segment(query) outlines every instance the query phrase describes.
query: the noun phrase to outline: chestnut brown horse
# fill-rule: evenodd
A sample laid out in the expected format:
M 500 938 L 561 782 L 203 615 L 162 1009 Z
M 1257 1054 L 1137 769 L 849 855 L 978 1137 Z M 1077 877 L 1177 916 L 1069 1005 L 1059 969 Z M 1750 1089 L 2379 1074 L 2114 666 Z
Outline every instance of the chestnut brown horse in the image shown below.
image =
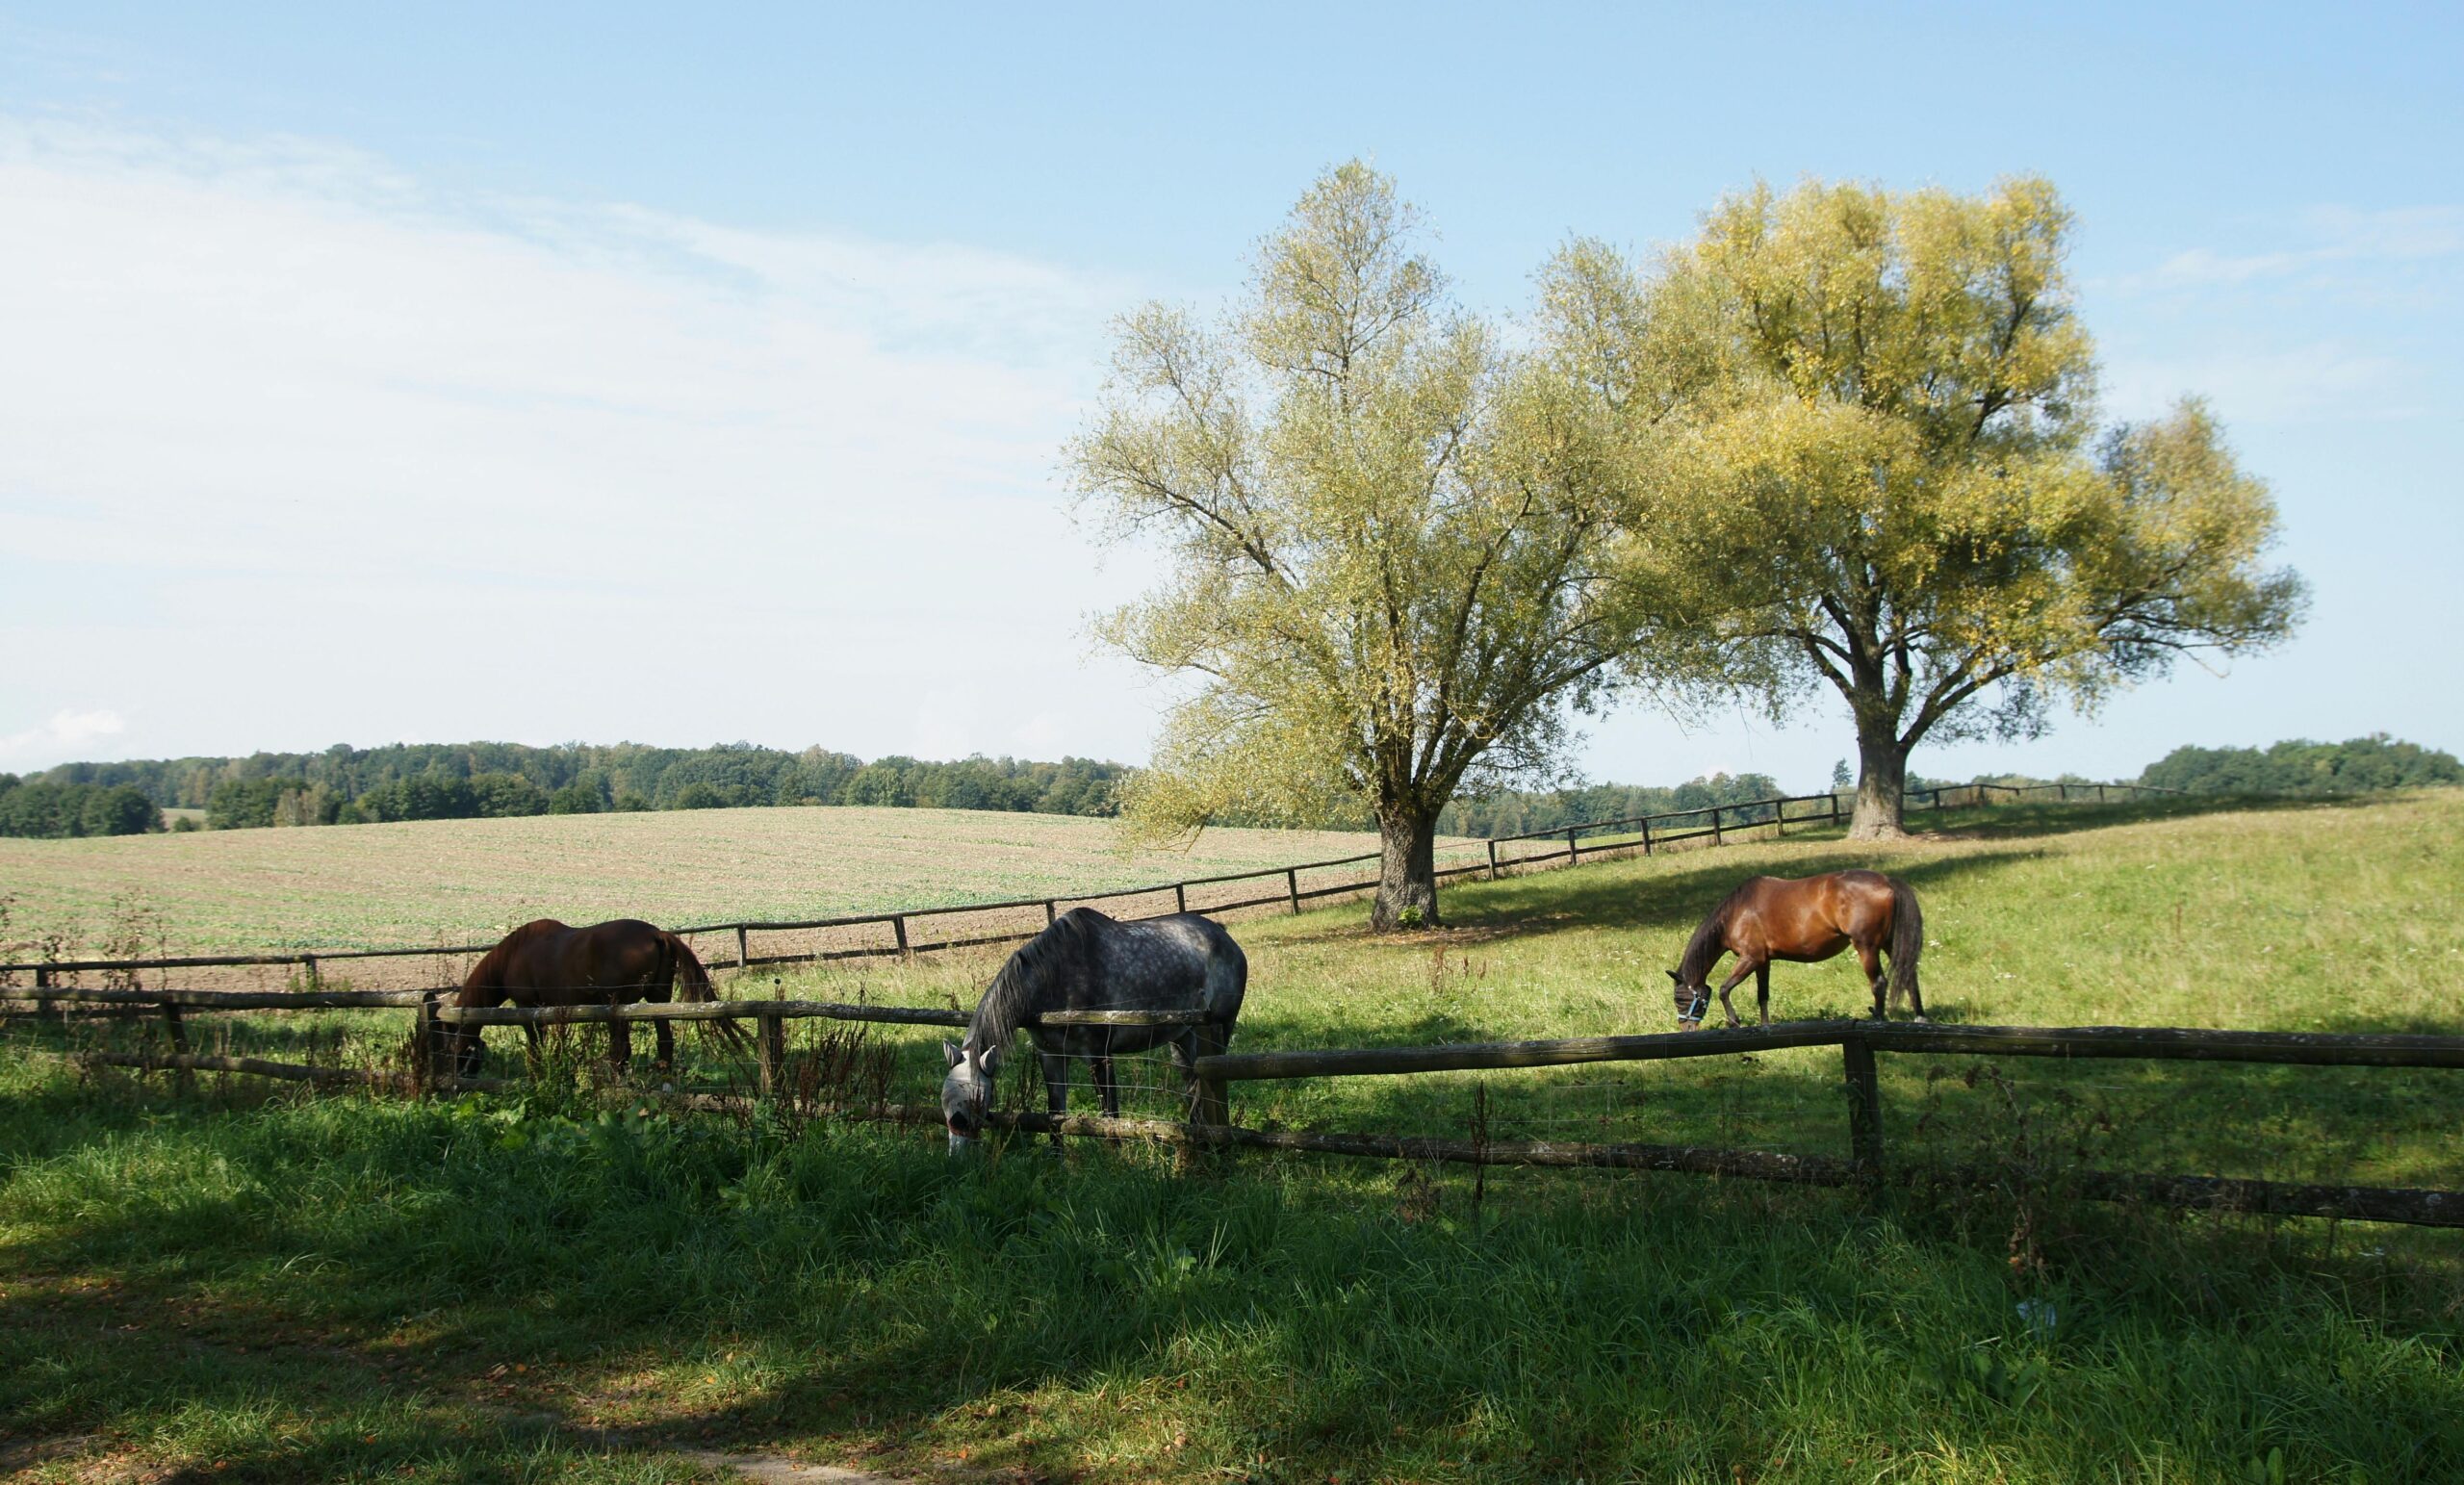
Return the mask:
M 482 958 L 447 1005 L 489 1009 L 507 1003 L 526 1008 L 669 1002 L 675 981 L 681 979 L 685 1002 L 712 1002 L 718 998 L 704 965 L 680 937 L 640 920 L 619 919 L 577 929 L 554 919 L 538 919 L 515 929 Z M 438 1065 L 451 1065 L 463 1076 L 475 1076 L 485 1057 L 480 1026 L 438 1023 Z M 610 1062 L 620 1072 L 630 1063 L 629 1023 L 608 1022 Z M 732 1050 L 748 1044 L 743 1032 L 732 1021 L 715 1020 L 699 1024 Z M 658 1066 L 672 1064 L 673 1032 L 669 1021 L 654 1021 Z M 537 1023 L 526 1023 L 524 1029 L 534 1063 L 542 1050 L 543 1031 Z
M 1848 870 L 1801 879 L 1756 877 L 1741 884 L 1707 917 L 1693 935 L 1677 970 L 1670 971 L 1681 1026 L 1700 1026 L 1710 998 L 1709 974 L 1722 956 L 1734 951 L 1738 964 L 1716 990 L 1731 1028 L 1741 1024 L 1729 996 L 1749 973 L 1756 977 L 1760 1022 L 1768 1025 L 1769 965 L 1775 960 L 1807 962 L 1824 960 L 1854 945 L 1872 992 L 1874 1018 L 1886 1018 L 1886 982 L 1879 957 L 1886 952 L 1889 960 L 1888 1000 L 1897 1005 L 1904 995 L 1920 1022 L 1926 1019 L 1917 981 L 1917 964 L 1923 943 L 1922 916 L 1913 890 L 1905 881 L 1868 870 Z

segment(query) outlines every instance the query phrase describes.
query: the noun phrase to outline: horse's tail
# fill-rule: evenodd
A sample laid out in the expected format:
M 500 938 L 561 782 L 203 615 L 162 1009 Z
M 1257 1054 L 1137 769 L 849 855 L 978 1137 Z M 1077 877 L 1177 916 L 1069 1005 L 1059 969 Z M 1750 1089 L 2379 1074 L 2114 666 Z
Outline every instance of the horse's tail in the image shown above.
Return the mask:
M 681 1001 L 693 1003 L 715 1003 L 720 999 L 705 966 L 689 945 L 676 934 L 661 931 L 661 936 L 673 958 Z M 703 1033 L 730 1050 L 740 1053 L 749 1048 L 751 1039 L 734 1020 L 715 1019 L 698 1023 Z
M 1888 950 L 1890 976 L 1887 998 L 1891 1009 L 1899 1009 L 1907 996 L 1915 995 L 1920 1019 L 1923 1011 L 1916 968 L 1924 942 L 1922 914 L 1913 888 L 1901 878 L 1888 877 L 1893 900 L 1893 925 Z

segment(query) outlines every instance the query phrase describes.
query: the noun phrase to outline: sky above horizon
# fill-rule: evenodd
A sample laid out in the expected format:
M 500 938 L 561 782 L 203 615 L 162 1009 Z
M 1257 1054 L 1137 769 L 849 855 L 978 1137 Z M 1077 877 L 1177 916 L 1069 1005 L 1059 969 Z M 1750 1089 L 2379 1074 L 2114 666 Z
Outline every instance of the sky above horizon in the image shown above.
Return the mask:
M 2172 748 L 2384 732 L 2464 752 L 2464 710 L 2446 636 L 2464 528 L 2451 486 L 2464 458 L 2455 345 L 2464 335 L 2464 19 L 2430 8 L 2090 7 L 1703 8 L 1249 7 L 1204 17 L 1138 8 L 416 7 L 0 4 L 0 771 L 91 759 L 454 740 L 814 743 L 860 755 L 1145 757 L 1168 689 L 1091 645 L 1088 619 L 1138 593 L 1154 568 L 1075 524 L 1058 459 L 1100 382 L 1111 317 L 1156 296 L 1211 308 L 1237 289 L 1249 246 L 1327 165 L 1369 157 L 1425 211 L 1463 299 L 1498 316 L 1523 308 L 1532 270 L 1572 233 L 1643 248 L 1683 238 L 1723 191 L 1810 175 L 1973 191 L 2015 171 L 2050 175 L 2078 216 L 2073 268 L 2112 418 L 2143 417 L 2201 393 L 2280 503 L 2285 559 L 2313 584 L 2309 623 L 2281 652 L 2141 687 L 2033 742 L 1920 748 L 1917 772 L 2128 775 Z M 1780 728 L 1739 711 L 1679 721 L 1633 704 L 1583 723 L 1578 769 L 1594 780 L 1666 783 L 1722 768 L 1817 788 L 1853 746 L 1841 707 L 1818 695 Z

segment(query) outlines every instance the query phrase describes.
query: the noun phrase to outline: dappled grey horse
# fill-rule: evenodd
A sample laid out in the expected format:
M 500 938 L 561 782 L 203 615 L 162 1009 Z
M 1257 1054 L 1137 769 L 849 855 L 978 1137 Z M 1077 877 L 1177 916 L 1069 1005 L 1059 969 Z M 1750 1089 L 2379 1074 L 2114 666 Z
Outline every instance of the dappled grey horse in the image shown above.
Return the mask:
M 1091 909 L 1075 908 L 1009 957 L 982 999 L 961 1043 L 942 1042 L 949 1070 L 942 1088 L 942 1106 L 952 1150 L 970 1145 L 983 1132 L 1002 1056 L 1012 1040 L 1023 1031 L 1040 1056 L 1050 1110 L 1057 1116 L 1065 1111 L 1067 1063 L 1074 1057 L 1090 1062 L 1107 1116 L 1116 1116 L 1120 1104 L 1111 1058 L 1170 1044 L 1184 1063 L 1199 1054 L 1203 1032 L 1217 1047 L 1229 1037 L 1245 991 L 1246 958 L 1226 931 L 1213 920 L 1188 913 L 1134 922 L 1119 922 Z M 1028 1024 L 1043 1011 L 1205 1011 L 1209 1026 L 1077 1026 L 1038 1028 Z

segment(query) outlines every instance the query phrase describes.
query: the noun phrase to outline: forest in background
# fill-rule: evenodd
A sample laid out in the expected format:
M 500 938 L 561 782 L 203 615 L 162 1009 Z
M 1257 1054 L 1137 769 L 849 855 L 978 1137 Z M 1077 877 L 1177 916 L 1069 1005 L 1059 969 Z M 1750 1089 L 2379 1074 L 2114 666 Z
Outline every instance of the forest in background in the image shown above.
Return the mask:
M 333 747 L 318 753 L 63 764 L 25 779 L 0 773 L 0 835 L 60 837 L 137 833 L 165 829 L 164 809 L 203 810 L 206 828 L 227 829 L 629 810 L 821 805 L 959 808 L 1102 816 L 1114 814 L 1129 765 L 1066 756 L 1058 763 L 979 756 L 943 763 L 895 755 L 870 760 L 815 747 L 795 753 L 740 743 L 696 750 L 617 745 L 474 743 Z M 2265 748 L 2179 748 L 2143 770 L 2136 782 L 2192 793 L 2313 797 L 2464 782 L 2464 766 L 2450 753 L 2375 734 L 2333 744 L 2292 739 Z M 1448 804 L 1437 825 L 1443 834 L 1476 837 L 1517 834 L 1592 822 L 1764 800 L 1788 792 L 1771 775 L 1717 773 L 1674 786 L 1604 783 L 1547 790 L 1507 790 Z M 1955 782 L 2092 782 L 2069 774 L 2057 781 L 2005 773 L 1959 781 L 1908 777 L 1911 791 Z M 1319 822 L 1326 828 L 1366 827 L 1363 818 Z M 1831 783 L 1848 788 L 1844 759 Z

